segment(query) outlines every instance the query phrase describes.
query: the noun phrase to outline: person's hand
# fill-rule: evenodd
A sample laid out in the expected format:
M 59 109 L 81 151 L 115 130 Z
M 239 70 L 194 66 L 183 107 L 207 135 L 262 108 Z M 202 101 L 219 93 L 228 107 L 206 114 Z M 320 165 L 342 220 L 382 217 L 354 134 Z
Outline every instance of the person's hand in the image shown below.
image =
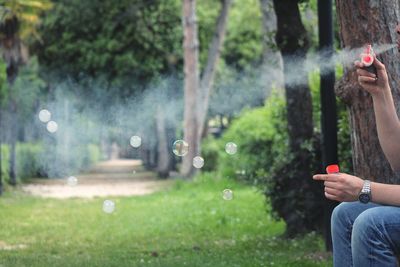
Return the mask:
M 326 198 L 337 201 L 342 202 L 349 202 L 358 200 L 358 196 L 362 189 L 364 182 L 361 178 L 347 174 L 343 173 L 335 173 L 333 174 L 318 174 L 313 176 L 313 180 L 319 180 L 324 181 L 325 189 L 325 194 Z
M 378 94 L 386 90 L 390 90 L 388 79 L 388 76 L 386 70 L 385 65 L 378 60 L 375 55 L 373 64 L 377 70 L 377 76 L 373 73 L 368 72 L 367 70 L 363 69 L 364 65 L 361 61 L 357 61 L 354 63 L 357 68 L 358 79 L 358 83 L 367 91 L 372 95 Z

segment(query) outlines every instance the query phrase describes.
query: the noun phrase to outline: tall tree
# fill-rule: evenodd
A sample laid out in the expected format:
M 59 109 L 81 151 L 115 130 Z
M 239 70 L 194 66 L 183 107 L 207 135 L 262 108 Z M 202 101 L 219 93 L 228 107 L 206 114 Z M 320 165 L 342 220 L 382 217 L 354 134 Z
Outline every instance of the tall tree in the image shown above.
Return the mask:
M 198 123 L 197 116 L 198 108 L 197 99 L 199 96 L 199 59 L 198 61 L 199 52 L 198 29 L 196 15 L 196 0 L 184 0 L 183 3 L 183 20 L 182 18 L 184 37 L 183 41 L 184 61 L 184 140 L 189 144 L 189 150 L 187 154 L 183 159 L 183 162 L 181 172 L 184 176 L 189 176 L 193 174 L 194 170 L 192 166 L 192 159 L 199 154 L 200 139 L 198 133 Z
M 357 82 L 355 70 L 353 66 L 347 66 L 342 79 L 336 85 L 336 92 L 340 99 L 347 104 L 350 116 L 352 146 L 354 171 L 356 175 L 364 178 L 381 182 L 390 183 L 399 182 L 400 177 L 398 173 L 393 172 L 381 149 L 377 135 L 375 118 L 372 106 L 372 97 L 360 87 Z M 378 0 L 374 1 L 360 0 L 336 0 L 337 11 L 341 44 L 342 48 L 357 48 L 361 47 L 367 43 L 386 44 L 391 44 L 396 42 L 396 34 L 395 29 L 396 25 L 400 20 L 400 16 L 398 12 L 400 5 L 399 1 L 390 1 Z M 398 63 L 398 57 L 392 49 L 378 56 L 386 66 L 394 100 L 398 114 L 400 110 L 398 103 L 400 102 L 399 81 L 400 66 Z
M 2 56 L 7 66 L 6 69 L 8 86 L 10 91 L 9 98 L 9 111 L 12 118 L 10 140 L 10 165 L 9 170 L 10 184 L 16 185 L 16 147 L 18 126 L 17 119 L 17 104 L 12 89 L 15 80 L 17 76 L 20 66 L 26 63 L 28 58 L 27 48 L 21 40 L 26 39 L 32 35 L 38 36 L 35 28 L 39 22 L 39 13 L 50 8 L 51 4 L 49 0 L 39 1 L 17 0 L 10 0 L 0 5 L 1 16 L 0 27 L 0 44 Z
M 183 7 L 184 55 L 184 72 L 185 76 L 184 85 L 184 90 L 185 94 L 184 101 L 184 138 L 189 144 L 189 153 L 184 157 L 181 171 L 184 176 L 189 176 L 193 174 L 195 169 L 192 165 L 192 159 L 200 154 L 200 144 L 201 136 L 203 132 L 207 114 L 209 103 L 210 92 L 213 84 L 214 78 L 224 39 L 227 20 L 232 0 L 222 0 L 222 7 L 217 21 L 214 35 L 209 47 L 207 61 L 200 81 L 199 74 L 199 46 L 197 25 L 196 16 L 196 0 L 183 0 Z
M 280 209 L 284 212 L 280 214 L 287 223 L 286 235 L 290 236 L 310 230 L 309 218 L 304 218 L 291 211 L 298 209 L 303 209 L 303 205 L 307 202 L 302 192 L 307 191 L 311 192 L 311 183 L 310 178 L 315 170 L 311 170 L 312 155 L 309 150 L 304 145 L 311 142 L 313 135 L 312 104 L 311 95 L 308 83 L 308 75 L 306 71 L 303 67 L 309 43 L 307 37 L 307 32 L 302 23 L 298 4 L 300 0 L 274 0 L 274 5 L 277 18 L 277 31 L 276 38 L 277 44 L 282 54 L 283 60 L 285 84 L 286 109 L 287 115 L 289 142 L 289 148 L 292 158 L 287 164 L 290 170 L 286 175 L 292 177 L 283 184 L 276 185 L 286 188 L 296 195 L 297 201 L 296 207 L 289 209 Z M 277 202 L 277 206 L 283 204 Z
M 222 5 L 221 10 L 219 16 L 217 20 L 216 26 L 213 38 L 209 46 L 207 61 L 206 65 L 201 77 L 200 84 L 200 91 L 198 115 L 198 125 L 199 123 L 198 132 L 201 139 L 203 133 L 209 106 L 209 102 L 211 90 L 213 85 L 214 79 L 224 40 L 226 29 L 229 12 L 231 6 L 232 0 L 221 0 Z

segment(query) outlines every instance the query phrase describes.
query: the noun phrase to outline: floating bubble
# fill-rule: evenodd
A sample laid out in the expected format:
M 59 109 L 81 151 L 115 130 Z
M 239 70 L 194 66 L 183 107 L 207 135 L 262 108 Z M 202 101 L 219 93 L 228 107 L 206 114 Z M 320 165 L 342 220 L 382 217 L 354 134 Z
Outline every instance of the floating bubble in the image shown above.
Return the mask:
M 225 146 L 225 149 L 226 153 L 230 154 L 231 155 L 235 154 L 237 151 L 237 146 L 236 144 L 232 142 L 228 142 Z
M 141 146 L 141 141 L 142 143 L 141 137 L 137 136 L 132 136 L 130 139 L 130 145 L 135 148 L 137 148 Z
M 106 213 L 112 213 L 115 209 L 115 203 L 111 200 L 105 200 L 103 203 L 103 211 Z
M 173 144 L 173 153 L 176 155 L 181 157 L 186 155 L 188 153 L 189 147 L 188 143 L 183 140 L 176 140 Z
M 51 117 L 51 113 L 46 109 L 42 109 L 41 111 L 40 109 L 39 115 L 38 113 L 39 119 L 40 121 L 44 123 L 46 123 L 50 121 Z
M 76 186 L 78 184 L 78 180 L 75 176 L 71 176 L 67 178 L 67 185 L 72 186 Z
M 136 170 L 134 170 L 133 169 L 132 174 L 136 174 Z
M 58 129 L 58 124 L 54 121 L 50 121 L 48 122 L 46 127 L 49 132 L 51 133 L 55 133 Z
M 223 189 L 223 193 L 222 195 L 224 200 L 232 200 L 233 198 L 233 191 L 229 189 L 225 189 L 224 191 Z
M 193 158 L 193 166 L 198 169 L 202 168 L 204 165 L 204 159 L 202 157 L 198 156 L 197 156 Z

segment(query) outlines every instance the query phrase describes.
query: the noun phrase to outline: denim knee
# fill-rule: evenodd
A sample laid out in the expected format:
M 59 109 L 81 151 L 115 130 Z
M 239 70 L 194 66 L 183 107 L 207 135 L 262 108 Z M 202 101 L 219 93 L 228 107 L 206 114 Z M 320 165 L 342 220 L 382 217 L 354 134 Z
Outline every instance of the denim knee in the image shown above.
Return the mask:
M 372 235 L 381 230 L 383 226 L 382 223 L 383 223 L 381 218 L 382 216 L 378 209 L 368 209 L 360 214 L 356 219 L 354 222 L 353 227 L 353 234 L 362 236 L 365 235 Z
M 349 221 L 349 218 L 352 213 L 353 208 L 353 204 L 349 202 L 343 202 L 334 208 L 334 209 L 331 216 L 331 225 L 334 226 L 338 226 L 339 224 L 343 225 L 344 223 Z

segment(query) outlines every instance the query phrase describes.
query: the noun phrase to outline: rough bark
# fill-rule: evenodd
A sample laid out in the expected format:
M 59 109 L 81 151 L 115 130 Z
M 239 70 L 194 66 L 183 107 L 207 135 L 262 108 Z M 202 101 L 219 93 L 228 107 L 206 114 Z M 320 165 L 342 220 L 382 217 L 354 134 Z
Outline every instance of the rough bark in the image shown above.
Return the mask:
M 214 36 L 210 44 L 208 52 L 208 56 L 206 66 L 203 72 L 202 77 L 200 83 L 199 112 L 198 117 L 198 134 L 200 139 L 201 139 L 205 126 L 207 114 L 209 103 L 210 94 L 213 84 L 218 62 L 220 57 L 221 50 L 223 45 L 225 35 L 229 12 L 233 0 L 222 0 L 222 5 L 221 10 L 219 16 L 217 20 Z
M 188 177 L 192 175 L 195 171 L 192 165 L 192 159 L 199 154 L 199 145 L 200 141 L 198 133 L 198 121 L 197 117 L 198 111 L 197 99 L 199 96 L 199 65 L 198 61 L 199 53 L 199 47 L 197 23 L 195 8 L 196 4 L 196 0 L 183 0 L 183 28 L 184 38 L 183 42 L 184 58 L 184 140 L 189 144 L 189 150 L 185 157 L 183 157 L 181 172 L 183 176 Z
M 399 174 L 393 173 L 389 164 L 384 155 L 379 143 L 371 96 L 358 85 L 354 66 L 345 66 L 345 70 L 343 78 L 336 85 L 336 94 L 347 104 L 350 115 L 351 133 L 354 171 L 357 176 L 367 179 L 388 183 L 398 183 L 400 178 Z M 384 44 L 392 44 L 396 42 L 396 37 L 395 28 L 400 19 L 399 11 L 400 7 L 399 1 L 390 1 L 378 0 L 374 1 L 360 0 L 336 0 L 337 11 L 341 43 L 342 48 L 357 48 L 361 47 L 367 43 Z M 378 56 L 382 62 L 386 65 L 393 96 L 397 111 L 399 114 L 399 104 L 400 99 L 399 82 L 400 65 L 398 63 L 399 58 L 397 53 L 393 49 Z

